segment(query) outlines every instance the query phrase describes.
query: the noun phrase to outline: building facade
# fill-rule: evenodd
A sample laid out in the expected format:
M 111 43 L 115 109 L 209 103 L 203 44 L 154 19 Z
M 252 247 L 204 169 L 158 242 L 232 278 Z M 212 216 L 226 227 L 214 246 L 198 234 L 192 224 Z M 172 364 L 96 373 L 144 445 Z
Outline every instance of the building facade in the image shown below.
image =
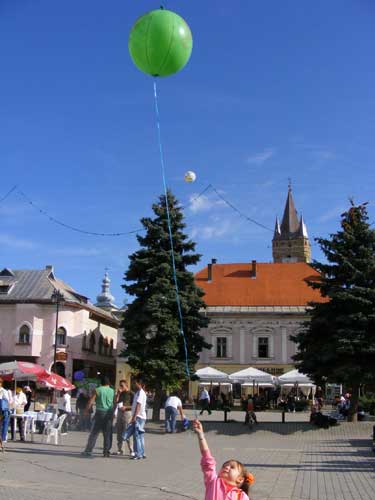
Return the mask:
M 89 302 L 88 298 L 80 294 L 67 284 L 56 277 L 51 265 L 42 270 L 14 270 L 6 268 L 0 271 L 0 362 L 10 361 L 16 359 L 38 363 L 50 371 L 56 368 L 56 372 L 72 380 L 76 370 L 84 370 L 88 377 L 95 377 L 99 374 L 107 374 L 115 381 L 116 362 L 117 330 L 120 322 L 111 311 L 95 306 Z M 53 293 L 58 290 L 62 296 L 57 305 Z M 56 342 L 56 365 L 54 368 L 55 346 Z
M 213 348 L 202 352 L 197 368 L 211 366 L 229 374 L 250 366 L 263 370 L 277 376 L 293 368 L 292 356 L 296 353 L 296 345 L 290 339 L 299 329 L 307 318 L 306 310 L 309 302 L 322 300 L 319 292 L 308 286 L 306 280 L 318 274 L 309 264 L 311 254 L 306 227 L 302 218 L 298 220 L 290 187 L 281 227 L 277 220 L 273 243 L 274 263 L 260 263 L 256 262 L 221 264 L 215 259 L 195 275 L 196 283 L 205 293 L 204 300 L 206 304 L 205 314 L 210 317 L 210 324 L 200 332 Z

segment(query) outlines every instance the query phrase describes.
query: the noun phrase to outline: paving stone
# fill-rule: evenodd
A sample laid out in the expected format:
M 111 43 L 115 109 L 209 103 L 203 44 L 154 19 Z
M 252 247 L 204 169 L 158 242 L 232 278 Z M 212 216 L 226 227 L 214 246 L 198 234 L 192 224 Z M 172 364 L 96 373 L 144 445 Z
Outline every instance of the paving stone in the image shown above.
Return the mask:
M 306 415 L 288 414 L 290 421 L 283 425 L 279 420 L 280 414 L 259 414 L 260 424 L 250 429 L 242 423 L 241 412 L 237 422 L 223 423 L 219 411 L 203 419 L 208 442 L 219 465 L 229 458 L 233 457 L 245 463 L 256 479 L 251 495 L 252 500 L 375 500 L 375 457 L 371 449 L 372 423 L 344 423 L 329 429 L 317 429 L 311 426 Z M 191 431 L 164 436 L 162 424 L 147 423 L 146 446 L 147 460 L 133 462 L 126 456 L 112 456 L 106 460 L 101 455 L 101 437 L 93 458 L 89 459 L 79 456 L 87 441 L 87 433 L 71 432 L 65 438 L 62 446 L 48 445 L 42 442 L 41 436 L 37 435 L 34 443 L 7 443 L 7 453 L 0 455 L 1 484 L 0 499 L 15 500 L 89 500 L 93 498 L 108 499 L 154 500 L 204 499 L 202 475 L 199 466 L 199 455 L 196 437 Z M 193 412 L 187 412 L 189 418 L 193 418 Z

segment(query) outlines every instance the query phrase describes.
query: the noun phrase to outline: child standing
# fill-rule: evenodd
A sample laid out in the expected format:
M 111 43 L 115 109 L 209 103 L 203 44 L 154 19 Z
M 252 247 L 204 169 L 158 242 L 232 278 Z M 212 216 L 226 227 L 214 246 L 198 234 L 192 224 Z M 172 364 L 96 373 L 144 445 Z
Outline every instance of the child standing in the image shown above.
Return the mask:
M 250 500 L 247 494 L 250 486 L 254 481 L 253 475 L 248 473 L 242 463 L 236 460 L 229 460 L 223 464 L 218 474 L 216 472 L 216 463 L 210 452 L 206 439 L 205 439 L 202 425 L 200 421 L 195 420 L 193 424 L 194 429 L 198 436 L 199 443 L 201 454 L 201 466 L 204 476 L 205 490 L 205 500 Z

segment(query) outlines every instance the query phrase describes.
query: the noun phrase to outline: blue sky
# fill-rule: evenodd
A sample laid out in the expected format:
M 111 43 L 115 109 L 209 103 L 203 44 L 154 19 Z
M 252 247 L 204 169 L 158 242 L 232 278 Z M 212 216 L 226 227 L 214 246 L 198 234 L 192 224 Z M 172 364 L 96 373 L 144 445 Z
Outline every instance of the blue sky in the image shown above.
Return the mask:
M 311 238 L 337 231 L 340 213 L 347 207 L 350 195 L 358 202 L 369 201 L 370 220 L 374 220 L 374 194 L 375 68 L 375 5 L 371 0 L 259 1 L 238 0 L 224 1 L 170 1 L 163 5 L 183 16 L 191 27 L 194 40 L 193 54 L 186 68 L 177 75 L 159 80 L 160 110 L 168 183 L 186 209 L 188 229 L 202 255 L 202 267 L 214 256 L 220 262 L 271 261 L 271 233 L 244 220 L 222 202 L 212 190 L 195 202 L 191 202 L 209 183 L 246 215 L 273 229 L 276 214 L 282 216 L 290 176 L 297 209 L 303 213 Z M 159 6 L 159 2 L 127 0 L 67 0 L 58 3 L 47 0 L 0 0 L 0 199 L 16 184 L 34 203 L 54 217 L 72 225 L 94 232 L 126 232 L 139 228 L 139 218 L 150 214 L 150 206 L 163 191 L 154 115 L 152 80 L 134 67 L 127 49 L 129 30 L 138 16 Z M 125 297 L 120 285 L 128 263 L 127 256 L 138 248 L 134 234 L 115 238 L 96 237 L 73 232 L 50 222 L 14 192 L 0 204 L 0 268 L 37 269 L 53 263 L 57 275 L 94 301 L 99 291 L 104 268 L 108 266 L 116 302 L 121 305 Z M 198 180 L 193 184 L 183 183 L 184 171 L 195 170 Z M 322 258 L 318 247 L 313 245 L 313 257 Z

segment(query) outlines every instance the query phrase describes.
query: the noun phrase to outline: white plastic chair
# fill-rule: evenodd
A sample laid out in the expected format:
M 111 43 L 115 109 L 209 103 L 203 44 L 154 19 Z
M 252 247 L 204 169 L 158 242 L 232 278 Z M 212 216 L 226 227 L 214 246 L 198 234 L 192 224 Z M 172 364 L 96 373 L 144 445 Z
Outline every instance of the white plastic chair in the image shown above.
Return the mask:
M 37 418 L 37 412 L 32 411 L 28 411 L 24 413 L 25 417 L 27 417 L 24 421 L 25 436 L 26 440 L 28 436 L 30 433 L 33 439 L 33 435 L 36 431 L 35 424 L 35 422 Z
M 49 443 L 52 436 L 53 436 L 54 440 L 54 444 L 57 445 L 59 444 L 59 437 L 60 439 L 60 444 L 62 441 L 62 431 L 61 433 L 62 426 L 67 416 L 66 414 L 63 414 L 56 420 L 48 423 L 45 429 L 46 439 L 46 443 Z

